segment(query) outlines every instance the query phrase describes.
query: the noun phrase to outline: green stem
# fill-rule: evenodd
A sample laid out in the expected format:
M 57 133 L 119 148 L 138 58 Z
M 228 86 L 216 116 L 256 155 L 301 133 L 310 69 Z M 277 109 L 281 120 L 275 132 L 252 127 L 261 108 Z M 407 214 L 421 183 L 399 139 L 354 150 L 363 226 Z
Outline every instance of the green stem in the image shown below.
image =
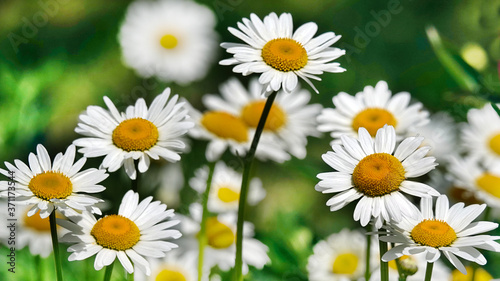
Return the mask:
M 387 281 L 389 280 L 389 276 L 388 263 L 383 261 L 382 260 L 382 256 L 386 253 L 388 249 L 388 245 L 387 242 L 382 242 L 384 241 L 379 240 L 379 244 L 380 260 L 380 267 L 381 281 Z M 384 232 L 386 231 L 382 229 L 379 231 Z
M 43 267 L 41 263 L 42 262 L 40 256 L 38 255 L 34 255 L 34 260 L 36 271 L 36 280 L 41 281 L 43 280 Z
M 365 271 L 365 280 L 369 280 L 371 275 L 370 268 L 370 262 L 371 250 L 372 236 L 368 234 L 366 234 L 366 251 L 365 266 L 366 264 Z M 368 229 L 368 227 L 366 227 L 367 232 L 369 232 Z
M 249 150 L 247 154 L 244 158 L 244 168 L 242 177 L 242 181 L 240 193 L 237 224 L 236 243 L 235 275 L 235 280 L 239 281 L 243 280 L 242 269 L 243 264 L 242 259 L 242 251 L 243 227 L 245 207 L 248 191 L 250 173 L 257 146 L 269 113 L 277 93 L 278 92 L 273 92 L 267 99 L 257 127 Z
M 49 219 L 51 234 L 53 249 L 55 261 L 56 271 L 57 281 L 61 281 L 63 280 L 62 273 L 62 268 L 60 255 L 59 250 L 59 246 L 57 233 L 56 214 L 56 208 L 54 208 L 54 209 L 49 216 Z
M 399 276 L 398 280 L 401 281 L 405 281 L 407 280 L 407 276 L 404 272 L 402 268 L 401 263 L 399 258 L 395 259 L 395 261 L 397 268 Z
M 134 192 L 138 192 L 138 190 L 140 178 L 141 173 L 140 173 L 138 168 L 139 160 L 134 160 L 134 164 L 136 172 L 136 179 L 134 180 L 132 180 L 132 189 Z
M 111 280 L 112 273 L 114 264 L 114 262 L 111 263 L 111 264 L 106 267 L 104 278 L 104 281 L 108 281 Z
M 434 263 L 429 263 L 428 261 L 425 275 L 425 281 L 431 281 L 432 276 L 432 272 Z
M 204 249 L 207 244 L 206 225 L 206 221 L 208 217 L 208 200 L 211 187 L 212 180 L 215 167 L 215 162 L 209 162 L 209 172 L 206 185 L 206 189 L 202 196 L 202 208 L 203 206 L 202 215 L 202 219 L 200 225 L 200 231 L 198 234 L 199 249 L 198 266 L 198 281 L 202 280 L 203 271 L 204 253 Z

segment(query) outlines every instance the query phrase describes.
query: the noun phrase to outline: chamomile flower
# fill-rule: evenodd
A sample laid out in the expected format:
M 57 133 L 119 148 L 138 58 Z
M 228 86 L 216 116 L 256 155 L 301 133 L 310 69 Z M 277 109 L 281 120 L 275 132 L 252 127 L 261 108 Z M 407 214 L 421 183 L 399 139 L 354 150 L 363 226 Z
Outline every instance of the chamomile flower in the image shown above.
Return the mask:
M 204 251 L 204 260 L 206 261 L 207 267 L 211 268 L 217 266 L 223 271 L 227 271 L 234 267 L 236 254 L 236 228 L 237 216 L 233 213 L 225 213 L 217 216 L 209 217 L 206 222 L 206 227 L 207 245 Z M 267 254 L 268 247 L 253 237 L 254 235 L 253 224 L 244 221 L 243 232 L 243 254 L 242 258 L 243 264 L 243 274 L 248 273 L 248 266 L 253 266 L 261 270 L 270 260 Z M 190 206 L 190 213 L 191 217 L 182 217 L 181 230 L 183 234 L 183 240 L 178 243 L 186 246 L 187 248 L 197 245 L 196 237 L 200 230 L 200 225 L 202 213 L 202 209 L 201 205 L 195 203 Z
M 451 264 L 461 272 L 466 274 L 466 269 L 458 257 L 482 265 L 486 264 L 486 258 L 476 249 L 483 249 L 498 252 L 500 251 L 500 244 L 494 241 L 500 239 L 500 236 L 476 235 L 499 227 L 497 223 L 482 221 L 472 223 L 482 212 L 487 205 L 470 205 L 465 208 L 463 203 L 457 203 L 450 208 L 448 199 L 444 194 L 437 198 L 435 214 L 433 210 L 432 198 L 421 198 L 421 210 L 416 212 L 416 219 L 405 217 L 398 223 L 389 224 L 386 229 L 390 230 L 387 235 L 378 238 L 385 242 L 397 243 L 395 247 L 391 249 L 382 256 L 382 261 L 389 261 L 405 255 L 411 255 L 425 252 L 425 260 L 430 263 L 437 261 L 442 254 L 449 260 Z
M 429 147 L 419 147 L 423 141 L 423 137 L 407 137 L 396 149 L 396 134 L 393 127 L 385 125 L 382 129 L 379 129 L 374 140 L 366 129 L 362 127 L 358 130 L 359 139 L 347 136 L 341 137 L 342 144 L 333 144 L 332 150 L 322 156 L 323 160 L 336 171 L 317 174 L 320 181 L 314 189 L 323 193 L 339 193 L 326 202 L 332 212 L 338 210 L 353 201 L 359 199 L 353 215 L 355 221 L 360 221 L 362 226 L 366 226 L 372 217 L 375 219 L 375 227 L 380 228 L 384 221 L 400 221 L 403 214 L 412 215 L 416 208 L 402 193 L 420 197 L 427 197 L 440 195 L 436 190 L 425 184 L 408 180 L 408 178 L 417 177 L 427 173 L 437 165 L 434 157 L 426 157 Z
M 500 208 L 500 167 L 496 166 L 492 166 L 489 170 L 484 168 L 478 163 L 478 159 L 474 157 L 460 158 L 456 157 L 452 157 L 448 166 L 447 166 L 449 173 L 452 177 L 455 185 L 462 187 L 473 193 L 476 198 L 486 203 L 491 207 Z
M 80 122 L 74 131 L 88 137 L 76 139 L 73 144 L 80 147 L 79 151 L 87 157 L 94 157 L 105 156 L 101 165 L 110 172 L 116 171 L 123 165 L 127 174 L 131 179 L 135 179 L 137 172 L 133 161 L 138 159 L 138 169 L 142 174 L 148 170 L 151 158 L 155 160 L 162 158 L 170 162 L 175 162 L 181 159 L 179 153 L 185 146 L 181 138 L 194 124 L 187 120 L 187 110 L 183 108 L 183 103 L 177 103 L 178 95 L 173 96 L 169 101 L 170 89 L 168 87 L 165 91 L 154 99 L 149 110 L 143 98 L 138 99 L 134 106 L 128 106 L 125 112 L 120 113 L 108 97 L 103 97 L 108 109 L 108 111 L 98 106 L 89 106 L 84 114 L 80 114 Z
M 468 123 L 462 127 L 461 136 L 461 140 L 468 153 L 484 161 L 486 165 L 494 164 L 500 164 L 500 118 L 499 116 L 490 104 L 486 104 L 482 109 L 470 109 L 467 114 Z
M 153 197 L 148 197 L 140 202 L 138 194 L 130 190 L 124 195 L 117 214 L 104 216 L 98 220 L 91 214 L 87 212 L 70 214 L 66 214 L 71 221 L 61 220 L 57 223 L 71 232 L 62 237 L 61 242 L 76 243 L 68 248 L 68 252 L 72 252 L 68 261 L 83 260 L 96 254 L 94 267 L 97 271 L 109 265 L 117 258 L 128 273 L 134 272 L 134 266 L 147 275 L 151 274 L 149 263 L 144 257 L 152 257 L 157 258 L 164 257 L 165 253 L 178 246 L 168 240 L 181 238 L 181 233 L 177 230 L 169 229 L 173 226 L 177 225 L 180 221 L 171 219 L 174 215 L 174 211 L 158 201 L 151 202 Z
M 338 73 L 346 70 L 337 63 L 332 61 L 345 54 L 345 50 L 329 47 L 342 37 L 332 32 L 328 32 L 314 38 L 318 26 L 312 22 L 301 25 L 294 33 L 291 13 L 283 13 L 278 17 L 275 13 L 271 13 L 262 20 L 256 14 L 251 14 L 249 19 L 243 18 L 242 23 L 238 22 L 238 29 L 230 27 L 228 31 L 245 43 L 222 43 L 221 46 L 226 49 L 228 53 L 233 54 L 233 58 L 222 60 L 219 64 L 226 65 L 237 65 L 232 69 L 236 73 L 241 73 L 245 76 L 254 73 L 261 73 L 259 82 L 264 85 L 263 89 L 267 94 L 282 89 L 287 93 L 291 93 L 297 86 L 299 77 L 308 83 L 314 90 L 318 92 L 309 79 L 322 80 L 317 76 L 325 72 Z
M 310 281 L 322 281 L 326 280 L 335 281 L 344 281 L 357 280 L 364 276 L 366 265 L 366 237 L 358 231 L 352 231 L 344 228 L 341 232 L 333 234 L 324 240 L 319 241 L 313 248 L 313 254 L 309 257 L 307 265 L 308 276 Z M 378 254 L 375 245 L 377 243 L 372 243 L 371 252 L 371 265 L 376 264 Z
M 468 273 L 464 274 L 459 271 L 455 269 L 451 274 L 451 278 L 447 280 L 454 281 L 499 281 L 499 279 L 495 279 L 484 269 L 480 267 L 473 269 L 470 265 L 465 267 L 467 272 Z M 474 274 L 474 280 L 471 279 Z M 473 270 L 475 270 L 475 273 L 473 274 Z
M 213 162 L 219 160 L 222 154 L 228 149 L 235 155 L 244 157 L 250 148 L 253 137 L 253 130 L 238 116 L 226 111 L 218 110 L 208 110 L 203 113 L 188 105 L 190 119 L 195 123 L 195 127 L 188 132 L 194 138 L 195 138 L 209 141 L 205 155 L 208 161 Z M 285 151 L 283 146 L 275 142 L 275 139 L 269 135 L 262 135 L 255 153 L 256 158 L 263 160 L 271 160 L 280 163 L 290 159 L 290 155 Z
M 219 161 L 216 164 L 214 169 L 210 191 L 208 197 L 207 207 L 209 211 L 217 213 L 222 212 L 237 211 L 240 194 L 242 175 L 226 165 L 224 162 Z M 266 193 L 262 186 L 262 181 L 258 178 L 254 178 L 250 180 L 248 198 L 247 202 L 251 205 L 255 205 L 265 197 Z M 209 170 L 207 166 L 206 166 L 195 171 L 195 177 L 189 181 L 190 186 L 200 194 L 205 192 L 206 188 Z
M 342 91 L 332 98 L 335 108 L 325 108 L 318 117 L 319 126 L 318 130 L 322 132 L 329 132 L 333 139 L 332 144 L 342 135 L 356 136 L 359 128 L 364 127 L 374 138 L 378 129 L 386 125 L 394 126 L 398 139 L 406 136 L 410 128 L 414 126 L 421 126 L 427 123 L 429 113 L 422 109 L 422 105 L 419 101 L 410 105 L 411 94 L 407 92 L 402 92 L 392 95 L 385 81 L 379 81 L 375 87 L 370 86 L 366 86 L 362 92 L 358 92 L 354 97 Z
M 120 29 L 119 36 L 119 42 L 122 48 L 124 63 L 135 70 L 140 76 L 147 77 L 155 76 L 163 81 L 173 81 L 181 84 L 185 84 L 203 78 L 206 74 L 213 60 L 217 46 L 217 34 L 214 29 L 216 22 L 215 14 L 208 8 L 193 1 L 185 0 L 161 0 L 157 1 L 135 1 L 129 7 L 123 24 Z
M 274 140 L 275 143 L 281 143 L 293 156 L 303 159 L 306 155 L 307 136 L 314 136 L 318 137 L 320 134 L 316 128 L 317 124 L 315 119 L 323 107 L 319 104 L 308 104 L 311 97 L 308 91 L 297 87 L 292 91 L 293 95 L 287 95 L 282 91 L 279 92 L 271 108 L 262 134 Z M 266 101 L 261 95 L 263 86 L 259 83 L 257 79 L 252 79 L 247 90 L 237 79 L 233 78 L 221 85 L 220 89 L 221 97 L 214 95 L 207 95 L 202 98 L 204 103 L 209 109 L 216 110 L 225 111 L 240 117 L 253 133 L 256 129 Z
M 193 251 L 182 253 L 182 254 L 177 251 L 171 251 L 166 253 L 165 257 L 160 259 L 154 258 L 148 259 L 151 269 L 152 274 L 148 276 L 139 271 L 135 272 L 134 279 L 136 281 L 154 281 L 158 280 L 171 281 L 197 281 L 197 272 L 198 258 L 197 254 Z M 203 274 L 203 281 L 207 281 L 209 273 L 207 269 L 206 274 Z
M 42 219 L 48 217 L 55 207 L 63 209 L 70 208 L 82 211 L 85 210 L 100 214 L 100 209 L 94 206 L 97 202 L 103 202 L 103 200 L 90 196 L 84 193 L 95 193 L 103 191 L 106 188 L 98 184 L 109 176 L 104 170 L 92 168 L 80 171 L 87 160 L 84 156 L 75 163 L 76 147 L 70 144 L 65 153 L 58 153 L 52 162 L 48 153 L 44 146 L 39 144 L 36 149 L 38 154 L 30 153 L 28 158 L 29 166 L 19 160 L 14 160 L 15 166 L 7 162 L 5 164 L 7 168 L 12 174 L 0 168 L 0 172 L 8 177 L 12 177 L 13 181 L 1 181 L 0 186 L 1 196 L 7 196 L 7 191 L 14 181 L 15 185 L 16 203 L 22 205 L 29 205 L 33 207 L 26 213 L 31 216 L 39 212 Z

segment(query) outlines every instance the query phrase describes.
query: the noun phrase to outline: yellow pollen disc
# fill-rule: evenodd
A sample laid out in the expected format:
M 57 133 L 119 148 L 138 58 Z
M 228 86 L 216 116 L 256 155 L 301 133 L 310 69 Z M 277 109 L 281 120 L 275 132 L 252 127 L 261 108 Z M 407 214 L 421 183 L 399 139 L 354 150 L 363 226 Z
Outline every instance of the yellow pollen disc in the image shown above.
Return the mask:
M 492 150 L 498 155 L 500 155 L 500 133 L 492 137 L 489 141 L 489 145 Z
M 227 187 L 223 187 L 218 189 L 217 196 L 220 200 L 226 203 L 234 202 L 239 200 L 240 193 L 233 190 L 233 189 Z
M 160 40 L 160 43 L 163 48 L 168 49 L 173 49 L 178 45 L 178 41 L 176 37 L 175 36 L 170 34 L 165 34 L 167 35 L 162 36 Z
M 243 120 L 249 127 L 256 128 L 261 116 L 265 105 L 265 101 L 256 101 L 245 106 L 242 111 L 241 116 Z M 270 111 L 264 126 L 264 130 L 272 131 L 276 131 L 282 127 L 286 122 L 286 115 L 284 111 L 277 105 L 273 104 Z
M 449 246 L 455 241 L 457 237 L 455 232 L 453 228 L 449 226 L 446 222 L 438 220 L 432 219 L 431 220 L 425 219 L 413 228 L 410 234 L 411 238 L 417 243 L 424 246 L 428 246 L 437 248 Z
M 231 114 L 225 112 L 219 111 L 209 111 L 203 115 L 200 122 L 207 130 L 219 137 L 225 139 L 232 139 L 238 142 L 246 142 L 248 139 L 248 128 L 246 124 L 239 118 Z
M 353 184 L 357 190 L 367 196 L 372 197 L 382 196 L 398 190 L 401 183 L 405 178 L 405 171 L 400 161 L 395 157 L 386 153 L 376 153 L 367 156 L 360 161 L 355 168 L 352 175 Z
M 500 198 L 500 177 L 497 176 L 492 174 L 486 173 L 480 176 L 476 179 L 476 183 L 480 189 L 486 192 L 495 197 Z
M 222 223 L 218 221 L 216 217 L 212 217 L 207 219 L 206 224 L 206 233 L 208 241 L 208 245 L 213 248 L 220 249 L 226 248 L 230 246 L 234 243 L 235 239 L 235 235 L 229 227 Z
M 357 255 L 350 253 L 343 253 L 345 254 L 341 254 L 336 257 L 333 264 L 332 271 L 335 274 L 353 274 L 356 270 L 358 266 L 359 260 Z
M 29 182 L 28 187 L 33 193 L 37 197 L 45 200 L 58 199 L 64 199 L 72 194 L 72 182 L 68 177 L 63 174 L 58 172 L 48 171 L 49 172 L 44 172 L 33 177 Z
M 388 111 L 384 109 L 378 108 L 367 108 L 356 115 L 353 120 L 352 125 L 353 131 L 357 132 L 360 127 L 364 127 L 369 132 L 372 137 L 375 137 L 378 129 L 382 128 L 385 124 L 395 126 L 397 125 L 397 121 L 392 114 Z
M 134 222 L 127 218 L 120 215 L 109 215 L 99 219 L 92 229 L 90 234 L 96 239 L 96 243 L 106 248 L 115 250 L 122 251 L 132 248 L 140 239 L 140 230 Z
M 24 226 L 42 232 L 50 232 L 50 228 L 49 217 L 42 219 L 40 216 L 39 211 L 30 217 L 27 216 L 27 210 L 23 217 L 24 225 Z
M 472 271 L 473 271 L 472 267 L 468 266 L 466 266 L 467 275 L 465 275 L 456 269 L 453 270 L 451 275 L 451 281 L 473 281 L 472 278 Z M 480 267 L 477 267 L 475 273 L 474 277 L 474 281 L 489 281 L 493 279 L 493 278 L 487 271 Z
M 279 39 L 274 39 L 266 43 L 263 48 L 261 55 L 265 63 L 275 69 L 284 72 L 300 70 L 307 64 L 308 60 L 308 56 L 307 52 L 303 46 L 295 40 L 288 38 L 277 38 Z
M 185 281 L 187 280 L 183 274 L 176 270 L 166 269 L 164 269 L 156 276 L 155 281 Z
M 128 119 L 120 123 L 114 130 L 112 134 L 112 140 L 115 146 L 122 149 L 127 152 L 134 151 L 144 151 L 148 150 L 154 146 L 158 141 L 159 134 L 156 126 L 151 122 L 145 119 L 139 118 L 134 118 L 132 119 Z

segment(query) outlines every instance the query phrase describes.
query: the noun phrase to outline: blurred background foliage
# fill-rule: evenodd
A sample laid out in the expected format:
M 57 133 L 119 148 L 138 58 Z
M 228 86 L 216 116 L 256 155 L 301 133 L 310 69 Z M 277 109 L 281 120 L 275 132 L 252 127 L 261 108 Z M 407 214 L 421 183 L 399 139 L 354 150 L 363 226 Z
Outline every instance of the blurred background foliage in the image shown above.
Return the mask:
M 217 15 L 217 29 L 222 43 L 238 41 L 226 29 L 254 12 L 261 17 L 273 12 L 292 12 L 295 27 L 312 20 L 319 25 L 318 33 L 332 31 L 343 36 L 336 46 L 347 50 L 347 54 L 338 60 L 347 71 L 341 74 L 327 74 L 322 76 L 323 81 L 314 83 L 321 93 L 312 97 L 312 102 L 332 107 L 331 97 L 341 91 L 354 94 L 367 85 L 374 85 L 380 80 L 386 80 L 392 92 L 408 91 L 432 112 L 447 111 L 458 121 L 464 121 L 468 108 L 482 105 L 486 98 L 497 100 L 496 93 L 500 92 L 497 63 L 500 58 L 500 0 L 469 0 L 431 1 L 392 0 L 386 1 L 333 0 L 302 1 L 298 0 L 268 1 L 262 0 L 208 0 L 199 2 L 211 8 Z M 1 0 L 0 5 L 0 156 L 1 161 L 25 160 L 38 143 L 44 143 L 52 156 L 63 151 L 78 136 L 74 131 L 80 113 L 89 105 L 104 105 L 102 98 L 106 94 L 121 110 L 141 96 L 149 102 L 167 86 L 201 110 L 201 96 L 207 93 L 217 93 L 219 85 L 233 75 L 230 68 L 214 64 L 206 78 L 188 85 L 165 84 L 154 79 L 143 79 L 123 65 L 117 34 L 129 1 L 65 0 L 45 0 L 35 1 Z M 317 173 L 329 170 L 319 156 L 329 150 L 329 135 L 309 141 L 307 159 L 294 159 L 284 164 L 262 163 L 256 166 L 255 174 L 262 178 L 268 194 L 264 201 L 250 210 L 248 218 L 256 224 L 257 237 L 269 246 L 273 265 L 259 272 L 251 272 L 252 280 L 307 280 L 305 265 L 315 242 L 345 227 L 356 228 L 360 226 L 351 220 L 353 204 L 336 213 L 330 213 L 325 203 L 328 198 L 314 190 Z M 193 141 L 191 153 L 183 155 L 182 165 L 185 181 L 193 176 L 193 171 L 204 164 L 204 143 Z M 117 203 L 131 184 L 121 170 L 103 182 L 108 188 L 103 196 Z M 193 191 L 185 187 L 181 195 L 185 201 L 196 199 Z M 66 267 L 82 270 L 88 264 L 64 263 Z M 426 33 L 432 38 L 432 25 L 440 34 L 431 45 Z M 161 187 L 152 185 L 143 191 L 146 195 Z M 488 266 L 488 270 L 499 278 L 500 269 Z M 99 159 L 89 160 L 87 166 L 99 166 Z M 228 57 L 220 48 L 217 60 Z M 31 261 L 21 261 L 20 266 L 30 267 Z M 180 213 L 188 209 L 185 205 L 177 207 Z M 236 161 L 231 156 L 225 155 L 225 160 Z M 19 253 L 21 257 L 30 253 L 25 250 Z M 248 77 L 237 76 L 246 83 Z M 30 277 L 31 271 L 25 270 L 24 274 Z M 498 257 L 487 265 L 500 261 Z M 159 166 L 166 163 L 152 163 Z

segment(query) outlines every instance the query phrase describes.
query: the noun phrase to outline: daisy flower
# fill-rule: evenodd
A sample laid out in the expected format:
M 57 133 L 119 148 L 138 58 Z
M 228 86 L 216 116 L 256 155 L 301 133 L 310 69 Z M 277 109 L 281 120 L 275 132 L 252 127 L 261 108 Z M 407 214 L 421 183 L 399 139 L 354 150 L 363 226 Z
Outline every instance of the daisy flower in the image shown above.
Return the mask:
M 195 123 L 195 127 L 188 132 L 193 138 L 205 140 L 209 140 L 205 155 L 208 161 L 213 162 L 219 160 L 222 154 L 228 149 L 236 156 L 244 156 L 250 148 L 253 137 L 252 131 L 244 121 L 238 116 L 226 111 L 218 110 L 208 110 L 203 113 L 188 105 L 190 119 Z M 274 138 L 269 135 L 262 135 L 256 150 L 255 156 L 261 160 L 271 160 L 280 163 L 290 159 L 290 155 L 285 151 L 283 146 L 276 143 Z
M 472 275 L 473 269 L 470 265 L 465 267 L 467 272 L 468 273 L 464 274 L 459 271 L 455 269 L 453 271 L 451 274 L 451 278 L 448 278 L 449 280 L 454 281 L 496 281 L 500 280 L 500 279 L 495 279 L 484 269 L 480 267 L 475 268 L 475 271 L 474 280 L 472 280 Z
M 134 281 L 154 281 L 158 280 L 175 281 L 197 281 L 197 274 L 198 256 L 193 250 L 179 255 L 178 251 L 169 251 L 162 259 L 148 259 L 151 269 L 152 274 L 149 277 L 138 270 L 134 276 Z M 207 273 L 203 275 L 202 281 L 207 281 L 209 273 L 207 269 Z
M 214 29 L 216 22 L 216 17 L 210 9 L 193 1 L 185 0 L 161 0 L 157 1 L 136 1 L 131 4 L 128 9 L 118 37 L 122 50 L 124 63 L 132 68 L 142 77 L 148 77 L 155 76 L 159 79 L 167 82 L 172 81 L 182 84 L 186 84 L 204 77 L 208 71 L 209 67 L 214 60 L 217 46 L 217 34 Z
M 158 201 L 151 202 L 153 197 L 148 197 L 140 202 L 138 194 L 130 190 L 125 194 L 119 207 L 118 214 L 104 216 L 98 220 L 91 214 L 87 212 L 66 214 L 70 220 L 58 220 L 58 224 L 71 232 L 62 237 L 61 242 L 76 243 L 68 248 L 68 252 L 72 252 L 68 261 L 83 260 L 91 256 L 96 255 L 94 267 L 97 271 L 109 265 L 117 258 L 128 273 L 134 272 L 134 266 L 147 275 L 151 274 L 149 263 L 144 257 L 152 257 L 157 258 L 164 257 L 165 253 L 179 246 L 167 240 L 181 238 L 181 232 L 169 228 L 178 224 L 179 220 L 170 220 L 174 215 L 174 211 Z
M 394 127 L 398 138 L 405 137 L 412 126 L 420 126 L 427 123 L 429 113 L 422 109 L 422 104 L 417 102 L 410 105 L 411 94 L 407 92 L 402 92 L 392 95 L 385 81 L 379 81 L 375 87 L 370 86 L 366 86 L 362 92 L 358 92 L 354 97 L 342 91 L 332 98 L 335 108 L 325 108 L 318 117 L 319 126 L 318 130 L 322 132 L 330 132 L 331 137 L 335 139 L 332 144 L 342 135 L 356 136 L 359 128 L 364 127 L 369 133 L 374 138 L 378 129 L 382 128 L 386 124 Z
M 495 163 L 500 163 L 500 118 L 499 116 L 490 104 L 486 104 L 482 109 L 470 109 L 467 114 L 468 123 L 463 125 L 461 132 L 461 140 L 467 152 L 486 162 L 485 164 L 488 165 Z
M 70 145 L 67 149 L 65 153 L 58 153 L 52 162 L 47 151 L 43 145 L 39 144 L 36 149 L 38 154 L 30 153 L 28 158 L 29 166 L 19 160 L 14 160 L 15 166 L 7 162 L 5 164 L 7 168 L 13 175 L 0 168 L 0 172 L 8 177 L 12 177 L 15 183 L 16 203 L 22 205 L 29 205 L 33 207 L 26 213 L 31 216 L 40 211 L 40 217 L 44 218 L 48 217 L 55 207 L 63 209 L 70 208 L 82 211 L 85 210 L 100 214 L 100 210 L 93 204 L 104 201 L 83 193 L 95 193 L 103 191 L 106 188 L 98 184 L 109 176 L 104 170 L 92 168 L 80 171 L 86 162 L 85 156 L 74 163 L 76 150 L 75 145 Z M 7 191 L 13 182 L 1 181 L 0 186 L 1 196 L 7 197 Z
M 316 128 L 317 124 L 315 119 L 323 107 L 319 104 L 308 104 L 311 97 L 310 93 L 306 90 L 297 87 L 292 91 L 293 95 L 286 95 L 283 91 L 279 92 L 271 108 L 262 134 L 274 140 L 275 143 L 281 143 L 293 156 L 303 159 L 306 155 L 307 136 L 313 136 L 317 137 L 321 135 Z M 261 96 L 263 86 L 255 79 L 251 79 L 248 91 L 237 79 L 233 78 L 221 85 L 220 89 L 221 97 L 214 95 L 206 95 L 202 98 L 204 103 L 209 109 L 224 111 L 240 117 L 243 121 L 251 130 L 253 135 L 260 119 L 266 100 L 265 98 Z
M 216 213 L 234 211 L 235 213 L 238 209 L 238 204 L 240 196 L 240 192 L 242 179 L 242 175 L 226 165 L 224 162 L 219 161 L 216 164 L 214 169 L 210 191 L 207 204 L 208 210 Z M 254 178 L 250 180 L 248 198 L 247 202 L 251 205 L 255 205 L 265 197 L 266 193 L 262 186 L 262 181 L 258 178 Z M 195 171 L 195 177 L 190 180 L 189 183 L 191 187 L 201 194 L 205 192 L 207 183 L 209 170 L 207 166 L 206 166 Z
M 234 267 L 236 252 L 236 226 L 237 216 L 233 213 L 225 213 L 217 216 L 209 217 L 206 222 L 207 245 L 204 251 L 204 259 L 207 267 L 210 268 L 217 266 L 223 271 L 227 271 Z M 244 221 L 243 236 L 243 254 L 242 258 L 243 264 L 243 273 L 247 274 L 249 269 L 248 266 L 253 266 L 258 269 L 262 269 L 265 265 L 271 261 L 267 254 L 269 248 L 258 240 L 253 238 L 254 234 L 254 230 L 253 224 Z M 195 250 L 192 245 L 197 245 L 197 236 L 200 230 L 200 225 L 202 214 L 202 208 L 200 204 L 195 203 L 190 206 L 190 213 L 191 217 L 182 216 L 181 230 L 184 235 L 183 238 L 179 243 L 191 250 Z
M 321 180 L 314 189 L 323 193 L 339 193 L 326 202 L 332 212 L 340 209 L 349 203 L 360 198 L 353 215 L 355 221 L 360 221 L 362 226 L 366 226 L 372 216 L 375 220 L 375 227 L 380 228 L 384 221 L 401 220 L 402 214 L 412 215 L 416 208 L 402 193 L 420 197 L 427 197 L 440 195 L 436 190 L 425 184 L 408 180 L 408 178 L 417 177 L 427 173 L 437 165 L 434 157 L 426 157 L 430 147 L 419 147 L 423 141 L 423 137 L 407 137 L 396 149 L 396 134 L 394 128 L 387 125 L 378 130 L 374 140 L 365 128 L 360 128 L 358 132 L 359 139 L 347 136 L 341 136 L 342 144 L 333 144 L 332 150 L 322 155 L 323 160 L 336 172 L 319 173 L 317 177 Z
M 464 188 L 475 195 L 476 198 L 486 203 L 491 207 L 500 208 L 500 189 L 498 188 L 500 184 L 500 166 L 493 166 L 488 169 L 483 168 L 475 157 L 460 158 L 456 157 L 452 157 L 448 166 L 447 166 L 449 174 L 453 179 L 453 182 L 457 185 Z
M 332 234 L 327 239 L 319 241 L 313 248 L 313 254 L 309 257 L 307 265 L 308 276 L 310 281 L 343 281 L 358 280 L 364 276 L 366 264 L 366 237 L 358 231 L 353 231 L 344 229 L 338 233 Z M 378 252 L 377 248 L 375 247 L 376 243 L 372 243 L 371 252 L 371 264 L 375 265 L 377 260 Z
M 180 138 L 193 126 L 192 122 L 186 120 L 188 111 L 183 107 L 183 103 L 177 103 L 178 95 L 173 96 L 169 101 L 170 89 L 168 87 L 165 91 L 154 99 L 149 110 L 143 98 L 138 99 L 134 106 L 128 106 L 125 112 L 120 113 L 108 97 L 103 97 L 108 109 L 108 111 L 98 106 L 88 106 L 86 112 L 79 116 L 80 121 L 75 131 L 88 137 L 76 139 L 73 144 L 80 147 L 79 151 L 87 157 L 94 157 L 105 156 L 101 166 L 112 172 L 116 171 L 123 165 L 128 176 L 132 179 L 136 179 L 136 169 L 133 161 L 138 159 L 138 169 L 142 174 L 148 170 L 150 163 L 150 158 L 157 160 L 161 157 L 170 162 L 175 162 L 180 160 L 179 152 L 186 146 Z
M 486 204 L 465 206 L 461 202 L 454 205 L 450 208 L 448 199 L 444 194 L 437 198 L 435 215 L 432 210 L 433 206 L 432 198 L 421 198 L 421 210 L 416 212 L 416 220 L 406 216 L 398 223 L 389 224 L 387 228 L 390 232 L 385 236 L 378 237 L 381 241 L 398 244 L 382 256 L 383 261 L 389 261 L 405 255 L 411 255 L 425 252 L 425 258 L 427 262 L 432 263 L 439 259 L 442 253 L 455 268 L 466 275 L 466 269 L 458 257 L 482 265 L 486 264 L 486 259 L 476 248 L 499 252 L 500 246 L 495 240 L 500 239 L 500 236 L 475 235 L 498 228 L 498 223 L 483 221 L 472 223 L 482 212 L 486 208 Z
M 341 36 L 329 31 L 313 39 L 318 27 L 313 21 L 302 25 L 294 33 L 291 13 L 283 13 L 278 17 L 275 13 L 271 13 L 262 20 L 256 14 L 251 14 L 249 19 L 243 18 L 242 23 L 238 22 L 239 30 L 232 27 L 228 28 L 229 32 L 243 41 L 245 43 L 222 43 L 221 46 L 226 49 L 228 53 L 233 54 L 233 58 L 222 60 L 220 65 L 237 65 L 232 69 L 236 73 L 241 73 L 245 76 L 254 73 L 260 73 L 259 82 L 264 85 L 263 90 L 268 94 L 273 91 L 277 91 L 281 88 L 287 93 L 291 93 L 297 85 L 299 77 L 308 83 L 314 90 L 318 92 L 309 79 L 322 80 L 317 76 L 325 72 L 337 73 L 346 71 L 338 63 L 330 62 L 345 54 L 345 50 L 329 47 L 339 40 Z

